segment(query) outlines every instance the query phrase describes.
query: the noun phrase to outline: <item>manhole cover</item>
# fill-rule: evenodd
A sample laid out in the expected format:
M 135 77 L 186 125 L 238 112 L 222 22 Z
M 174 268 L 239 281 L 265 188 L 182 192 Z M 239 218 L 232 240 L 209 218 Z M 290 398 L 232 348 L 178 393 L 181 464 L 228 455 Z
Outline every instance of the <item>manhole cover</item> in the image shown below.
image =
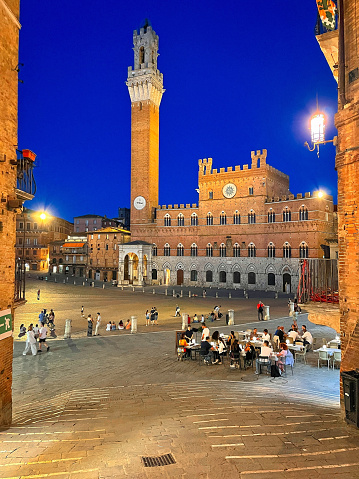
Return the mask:
M 173 464 L 177 463 L 176 462 L 172 454 L 164 454 L 166 455 L 156 456 L 142 457 L 142 460 L 145 467 L 152 467 L 163 466 Z

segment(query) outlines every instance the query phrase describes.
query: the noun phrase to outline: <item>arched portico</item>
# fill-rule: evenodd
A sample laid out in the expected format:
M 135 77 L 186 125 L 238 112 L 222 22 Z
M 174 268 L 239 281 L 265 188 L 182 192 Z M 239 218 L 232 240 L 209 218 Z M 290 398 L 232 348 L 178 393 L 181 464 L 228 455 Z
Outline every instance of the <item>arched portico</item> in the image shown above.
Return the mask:
M 127 284 L 138 285 L 150 284 L 152 280 L 152 244 L 142 241 L 135 241 L 119 245 L 119 277 L 118 284 L 123 285 Z

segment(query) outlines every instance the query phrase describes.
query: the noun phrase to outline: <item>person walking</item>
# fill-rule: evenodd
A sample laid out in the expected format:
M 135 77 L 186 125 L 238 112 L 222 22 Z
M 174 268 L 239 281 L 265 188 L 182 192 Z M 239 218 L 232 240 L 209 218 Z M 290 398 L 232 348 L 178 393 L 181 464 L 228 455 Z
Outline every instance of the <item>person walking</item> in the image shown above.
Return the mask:
M 39 337 L 39 328 L 37 323 L 34 328 L 33 326 L 33 331 L 36 342 Z
M 99 335 L 98 331 L 101 323 L 101 316 L 99 312 L 98 311 L 97 315 L 95 331 L 95 336 Z
M 39 317 L 38 315 L 40 323 L 44 322 L 44 317 L 45 315 L 43 310 L 42 310 L 39 315 Z
M 50 348 L 46 342 L 47 333 L 48 331 L 44 323 L 41 323 L 41 327 L 39 333 L 39 348 L 38 353 L 42 352 L 42 345 L 43 343 L 46 347 L 48 352 Z
M 36 341 L 33 330 L 33 326 L 31 323 L 29 327 L 28 327 L 26 343 L 23 354 L 25 357 L 30 350 L 31 350 L 32 355 L 36 356 L 37 352 Z
M 176 306 L 175 313 L 175 317 L 180 316 L 180 308 L 177 304 Z
M 260 300 L 259 303 L 257 305 L 258 320 L 261 321 L 263 321 L 264 320 L 263 315 L 264 305 Z
M 37 300 L 40 300 L 40 289 L 38 289 L 37 294 Z
M 88 321 L 88 325 L 87 336 L 91 336 L 92 338 L 93 323 L 93 319 L 90 313 L 87 318 Z

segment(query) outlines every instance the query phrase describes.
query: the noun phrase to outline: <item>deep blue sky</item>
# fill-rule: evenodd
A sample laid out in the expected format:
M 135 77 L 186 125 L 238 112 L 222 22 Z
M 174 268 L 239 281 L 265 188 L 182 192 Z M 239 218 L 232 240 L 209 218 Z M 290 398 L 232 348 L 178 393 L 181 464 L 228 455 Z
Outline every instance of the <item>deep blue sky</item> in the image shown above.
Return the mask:
M 37 196 L 27 207 L 44 208 L 71 221 L 74 216 L 91 213 L 117 217 L 117 207 L 130 205 L 130 101 L 126 85 L 127 67 L 133 65 L 132 34 L 144 17 L 149 17 L 159 38 L 159 69 L 163 73 L 165 91 L 160 110 L 160 204 L 197 202 L 198 158 L 212 157 L 214 168 L 250 163 L 250 151 L 267 148 L 269 164 L 290 175 L 290 188 L 293 194 L 322 188 L 336 197 L 335 148 L 329 144 L 322 148 L 320 158 L 303 147 L 303 142 L 309 138 L 309 118 L 316 105 L 316 94 L 328 118 L 327 139 L 334 136 L 333 117 L 337 107 L 337 86 L 313 34 L 317 13 L 315 0 L 303 0 L 300 5 L 295 2 L 258 0 L 254 1 L 139 1 L 100 0 L 48 2 L 25 0 L 21 5 L 20 62 L 24 63 L 19 76 L 25 83 L 19 85 L 19 148 L 31 148 L 38 156 L 39 166 L 36 170 Z

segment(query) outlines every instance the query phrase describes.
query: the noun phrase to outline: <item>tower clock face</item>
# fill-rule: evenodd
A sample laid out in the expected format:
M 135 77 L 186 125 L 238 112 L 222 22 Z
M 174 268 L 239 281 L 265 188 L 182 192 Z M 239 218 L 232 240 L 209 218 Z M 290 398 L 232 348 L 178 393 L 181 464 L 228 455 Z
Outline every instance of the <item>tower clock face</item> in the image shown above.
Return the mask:
M 223 188 L 223 193 L 224 197 L 229 198 L 231 198 L 235 196 L 237 189 L 235 185 L 231 183 L 227 183 Z
M 142 210 L 146 205 L 146 201 L 144 197 L 142 196 L 137 196 L 134 200 L 133 205 L 134 203 L 134 207 L 138 210 Z

